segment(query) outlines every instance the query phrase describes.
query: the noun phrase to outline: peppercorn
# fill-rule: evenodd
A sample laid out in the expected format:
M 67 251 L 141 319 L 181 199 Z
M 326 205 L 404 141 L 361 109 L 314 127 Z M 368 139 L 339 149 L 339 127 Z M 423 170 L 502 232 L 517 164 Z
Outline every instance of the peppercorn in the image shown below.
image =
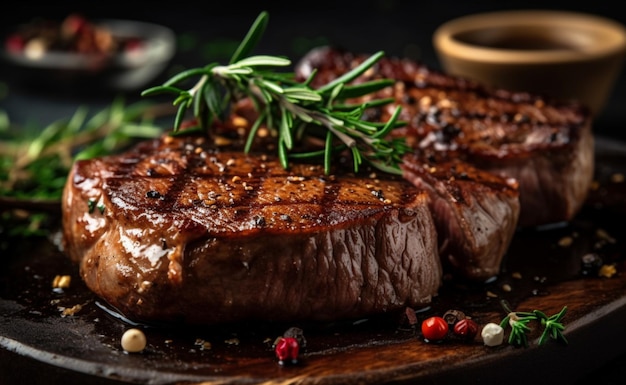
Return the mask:
M 122 336 L 121 341 L 121 345 L 124 351 L 131 353 L 137 353 L 143 351 L 145 348 L 147 343 L 145 334 L 139 329 L 134 328 L 126 330 Z
M 427 342 L 434 342 L 443 340 L 447 335 L 449 328 L 448 324 L 442 317 L 434 316 L 423 321 L 421 326 L 422 334 L 424 338 Z
M 298 341 L 293 337 L 280 337 L 277 342 L 275 346 L 275 353 L 277 358 L 280 365 L 284 365 L 286 362 L 294 364 L 298 363 L 299 346 L 300 348 Z
M 306 347 L 306 339 L 304 335 L 304 331 L 300 328 L 296 327 L 290 327 L 283 333 L 283 337 L 291 337 L 296 339 L 299 345 L 299 348 L 303 348 Z
M 595 253 L 586 253 L 581 258 L 581 274 L 584 276 L 597 276 L 599 271 L 603 264 L 603 258 L 599 254 Z
M 473 340 L 478 332 L 478 326 L 475 321 L 468 318 L 465 318 L 458 321 L 454 326 L 453 330 L 454 334 L 466 340 Z
M 146 193 L 146 197 L 149 198 L 156 199 L 160 199 L 162 198 L 161 194 L 157 191 L 153 190 L 150 190 Z
M 495 323 L 488 323 L 482 328 L 481 335 L 486 346 L 497 346 L 503 344 L 504 334 L 504 329 L 499 325 Z
M 453 309 L 446 311 L 443 316 L 444 320 L 447 322 L 450 327 L 454 327 L 454 326 L 457 322 L 466 318 L 465 314 L 462 311 L 454 309 Z

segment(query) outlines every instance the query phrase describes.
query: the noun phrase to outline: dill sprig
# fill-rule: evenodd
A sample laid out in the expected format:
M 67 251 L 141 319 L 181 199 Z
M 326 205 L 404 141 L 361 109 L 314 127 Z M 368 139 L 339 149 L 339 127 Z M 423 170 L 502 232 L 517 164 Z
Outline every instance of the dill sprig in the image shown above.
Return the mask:
M 313 89 L 310 85 L 315 75 L 315 70 L 305 82 L 296 82 L 293 74 L 278 72 L 277 69 L 291 66 L 291 61 L 283 57 L 262 55 L 248 56 L 267 27 L 268 13 L 262 11 L 233 55 L 228 65 L 211 64 L 181 72 L 160 85 L 143 91 L 143 96 L 169 93 L 175 96 L 173 103 L 177 108 L 173 132 L 178 130 L 190 109 L 198 125 L 211 136 L 211 123 L 216 119 L 225 119 L 233 103 L 244 98 L 251 99 L 258 115 L 249 131 L 244 150 L 250 152 L 258 129 L 263 125 L 276 132 L 278 156 L 284 169 L 289 167 L 289 158 L 323 157 L 326 174 L 330 172 L 332 155 L 346 150 L 350 152 L 356 173 L 364 160 L 384 172 L 400 174 L 399 165 L 402 155 L 409 149 L 403 139 L 386 139 L 389 130 L 406 124 L 398 120 L 400 110 L 398 106 L 388 122 L 374 122 L 363 119 L 365 110 L 392 102 L 392 98 L 354 104 L 347 103 L 350 99 L 370 94 L 393 84 L 393 80 L 387 79 L 368 81 L 357 85 L 349 83 L 369 69 L 385 54 L 380 50 L 351 71 L 321 87 Z M 302 152 L 296 152 L 298 141 L 309 135 L 318 137 L 324 144 L 323 148 Z M 188 90 L 181 85 L 192 79 L 199 79 Z M 314 126 L 325 128 L 321 133 Z

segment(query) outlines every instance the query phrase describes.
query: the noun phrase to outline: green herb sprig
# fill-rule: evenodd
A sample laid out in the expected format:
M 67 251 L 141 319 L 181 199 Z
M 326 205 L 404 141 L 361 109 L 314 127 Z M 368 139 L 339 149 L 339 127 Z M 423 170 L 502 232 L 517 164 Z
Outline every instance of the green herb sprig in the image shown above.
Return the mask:
M 261 55 L 247 57 L 260 38 L 266 27 L 268 19 L 268 12 L 261 12 L 227 65 L 213 63 L 203 67 L 186 70 L 171 78 L 161 85 L 142 91 L 143 96 L 169 93 L 175 96 L 173 104 L 178 107 L 174 124 L 174 133 L 178 130 L 190 109 L 198 125 L 211 136 L 211 123 L 216 119 L 224 119 L 230 110 L 232 103 L 243 98 L 250 98 L 259 114 L 249 132 L 244 150 L 247 154 L 250 150 L 259 127 L 263 124 L 276 132 L 278 156 L 284 169 L 289 167 L 289 158 L 323 157 L 326 174 L 330 172 L 332 155 L 340 151 L 349 150 L 353 159 L 354 171 L 358 171 L 364 160 L 381 170 L 389 173 L 400 174 L 399 164 L 402 156 L 409 149 L 403 139 L 385 139 L 390 130 L 406 124 L 398 120 L 400 110 L 398 106 L 388 122 L 373 122 L 364 120 L 363 115 L 368 108 L 391 103 L 393 99 L 381 99 L 354 105 L 346 104 L 347 100 L 375 92 L 394 83 L 391 79 L 374 80 L 355 85 L 348 84 L 369 69 L 385 54 L 380 50 L 351 71 L 321 87 L 313 89 L 310 85 L 315 75 L 315 70 L 305 82 L 296 82 L 293 74 L 277 72 L 276 69 L 291 66 L 291 61 L 282 57 Z M 324 144 L 323 149 L 296 153 L 297 144 L 305 135 L 318 136 Z M 190 80 L 200 78 L 187 90 L 182 84 Z M 315 126 L 325 128 L 324 132 L 315 131 Z
M 5 233 L 12 235 L 41 235 L 46 232 L 43 225 L 50 213 L 60 212 L 60 199 L 73 161 L 114 153 L 123 149 L 138 140 L 155 137 L 163 133 L 163 129 L 154 122 L 166 110 L 171 114 L 171 107 L 144 101 L 127 105 L 122 98 L 117 98 L 107 107 L 91 115 L 87 107 L 81 105 L 71 117 L 57 120 L 44 127 L 33 125 L 18 127 L 11 122 L 7 114 L 3 114 L 0 126 L 0 234 Z
M 507 316 L 504 317 L 500 324 L 504 330 L 507 326 L 511 326 L 508 342 L 513 345 L 517 346 L 528 347 L 528 340 L 527 335 L 532 329 L 527 325 L 531 322 L 539 322 L 544 329 L 538 341 L 538 345 L 544 345 L 550 338 L 565 344 L 569 344 L 563 333 L 565 329 L 562 320 L 567 311 L 567 306 L 564 306 L 561 311 L 551 316 L 547 316 L 544 312 L 537 310 L 530 312 L 517 312 L 511 311 L 507 303 L 503 300 L 502 305 L 507 312 Z
M 42 128 L 10 128 L 5 126 L 0 137 L 0 196 L 31 199 L 36 198 L 59 199 L 68 172 L 74 160 L 90 158 L 115 152 L 136 139 L 155 137 L 164 131 L 152 122 L 158 109 L 151 103 L 146 102 L 126 105 L 122 98 L 118 98 L 108 107 L 90 116 L 87 108 L 81 105 L 70 118 L 57 120 Z

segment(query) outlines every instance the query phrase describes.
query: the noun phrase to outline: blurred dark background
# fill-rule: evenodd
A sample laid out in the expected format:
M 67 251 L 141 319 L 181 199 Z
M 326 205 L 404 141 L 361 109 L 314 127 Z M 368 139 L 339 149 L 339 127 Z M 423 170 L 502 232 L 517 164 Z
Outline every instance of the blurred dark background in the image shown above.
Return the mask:
M 227 60 L 260 11 L 267 10 L 270 16 L 268 27 L 256 53 L 284 55 L 295 61 L 311 48 L 325 44 L 334 44 L 366 53 L 382 50 L 388 55 L 409 56 L 435 68 L 440 68 L 431 42 L 432 34 L 439 25 L 450 19 L 477 12 L 511 9 L 562 9 L 597 14 L 626 24 L 626 13 L 619 11 L 607 1 L 568 2 L 562 1 L 442 1 L 365 0 L 358 2 L 347 2 L 320 0 L 313 2 L 279 1 L 248 4 L 233 1 L 201 2 L 174 1 L 161 3 L 104 1 L 78 2 L 13 2 L 11 11 L 4 11 L 0 16 L 0 28 L 5 34 L 17 25 L 26 23 L 37 17 L 60 20 L 71 13 L 79 13 L 89 19 L 105 18 L 138 20 L 167 26 L 175 32 L 177 41 L 177 52 L 170 65 L 152 85 L 156 85 L 181 69 L 205 65 L 211 62 Z M 0 68 L 0 108 L 8 112 L 10 118 L 15 122 L 32 121 L 42 124 L 71 113 L 77 104 L 105 105 L 114 97 L 110 92 L 99 89 L 81 89 L 79 93 L 67 86 L 59 86 L 44 91 L 35 87 L 23 87 L 23 83 L 5 63 Z M 621 128 L 626 119 L 626 83 L 622 74 L 615 87 L 606 108 L 596 119 L 596 133 L 626 140 L 626 129 Z M 141 90 L 125 90 L 124 94 L 130 100 L 137 99 Z

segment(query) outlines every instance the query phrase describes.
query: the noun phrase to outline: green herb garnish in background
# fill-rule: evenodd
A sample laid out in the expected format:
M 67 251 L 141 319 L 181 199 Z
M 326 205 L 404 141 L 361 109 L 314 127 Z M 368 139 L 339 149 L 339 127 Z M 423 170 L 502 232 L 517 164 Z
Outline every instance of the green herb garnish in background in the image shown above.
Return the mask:
M 108 107 L 90 117 L 87 107 L 79 107 L 71 117 L 54 122 L 43 128 L 29 127 L 12 127 L 6 113 L 0 127 L 0 233 L 7 233 L 11 235 L 26 235 L 43 233 L 40 225 L 45 222 L 48 211 L 60 211 L 60 199 L 70 169 L 74 161 L 113 153 L 122 150 L 137 140 L 160 135 L 163 131 L 153 121 L 171 107 L 145 102 L 126 105 L 121 98 L 116 100 Z
M 278 156 L 284 169 L 289 167 L 289 158 L 323 157 L 326 174 L 330 172 L 330 164 L 334 154 L 348 150 L 352 156 L 355 173 L 364 160 L 384 172 L 400 174 L 399 164 L 403 154 L 409 149 L 403 139 L 386 139 L 389 130 L 406 124 L 397 120 L 400 112 L 399 106 L 388 122 L 371 122 L 361 119 L 368 108 L 391 103 L 393 99 L 380 99 L 357 105 L 345 104 L 346 100 L 366 95 L 391 85 L 394 81 L 389 79 L 376 80 L 354 85 L 348 84 L 369 69 L 383 56 L 383 52 L 377 52 L 356 68 L 322 87 L 314 89 L 309 86 L 315 74 L 302 83 L 295 81 L 293 74 L 275 72 L 276 69 L 291 66 L 291 61 L 283 57 L 271 56 L 248 56 L 260 38 L 267 25 L 268 13 L 262 12 L 257 18 L 249 31 L 233 55 L 228 65 L 210 64 L 204 67 L 186 70 L 171 78 L 162 85 L 150 88 L 142 92 L 143 96 L 170 93 L 175 96 L 174 105 L 177 109 L 173 132 L 179 129 L 188 111 L 192 111 L 198 125 L 210 135 L 211 124 L 216 119 L 224 119 L 233 103 L 243 98 L 250 98 L 258 112 L 258 116 L 249 133 L 244 151 L 249 153 L 258 128 L 263 125 L 276 132 Z M 308 135 L 318 137 L 325 144 L 322 149 L 306 152 L 296 152 L 298 141 Z M 188 89 L 181 85 L 189 80 L 200 79 Z

